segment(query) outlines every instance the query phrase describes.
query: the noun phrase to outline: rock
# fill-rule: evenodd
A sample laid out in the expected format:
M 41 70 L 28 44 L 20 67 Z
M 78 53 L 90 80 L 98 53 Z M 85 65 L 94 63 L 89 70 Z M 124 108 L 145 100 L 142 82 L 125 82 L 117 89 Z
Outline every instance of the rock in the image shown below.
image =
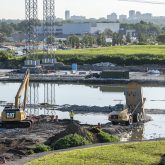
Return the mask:
M 161 156 L 160 165 L 165 165 L 165 154 L 162 154 Z

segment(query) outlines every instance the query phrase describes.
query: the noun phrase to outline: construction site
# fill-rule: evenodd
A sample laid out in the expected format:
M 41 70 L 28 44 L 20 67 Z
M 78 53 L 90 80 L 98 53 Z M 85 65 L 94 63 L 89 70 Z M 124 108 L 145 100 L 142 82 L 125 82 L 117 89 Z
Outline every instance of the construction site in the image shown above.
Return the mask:
M 107 66 L 102 63 L 102 66 L 90 65 L 79 66 L 73 62 L 71 66 L 60 63 L 56 60 L 55 55 L 51 54 L 52 45 L 43 41 L 43 45 L 45 53 L 45 58 L 38 60 L 33 59 L 33 55 L 35 51 L 36 34 L 30 29 L 35 26 L 37 18 L 37 0 L 25 0 L 26 18 L 28 22 L 27 29 L 26 47 L 28 60 L 25 60 L 24 65 L 20 70 L 4 70 L 0 71 L 0 92 L 1 90 L 0 100 L 0 164 L 14 163 L 20 159 L 27 157 L 34 151 L 36 151 L 36 145 L 43 144 L 51 146 L 60 139 L 71 134 L 77 134 L 83 137 L 88 137 L 90 133 L 92 137 L 91 144 L 102 143 L 97 134 L 101 131 L 118 138 L 119 142 L 128 141 L 139 141 L 155 139 L 165 139 L 165 114 L 164 105 L 165 99 L 163 95 L 165 90 L 164 84 L 165 82 L 165 75 L 164 68 L 159 68 L 160 72 L 155 74 L 151 73 L 144 66 L 140 71 L 138 67 L 127 67 L 115 66 L 108 64 Z M 55 4 L 54 0 L 43 0 L 43 26 L 45 38 L 54 34 L 49 32 L 53 30 L 55 15 Z

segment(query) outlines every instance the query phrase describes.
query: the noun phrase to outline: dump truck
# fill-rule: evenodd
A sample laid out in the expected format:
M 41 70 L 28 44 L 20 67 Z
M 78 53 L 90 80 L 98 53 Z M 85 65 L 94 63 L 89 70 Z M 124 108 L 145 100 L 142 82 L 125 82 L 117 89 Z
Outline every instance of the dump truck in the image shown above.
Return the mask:
M 117 104 L 113 107 L 109 107 L 111 108 L 111 111 L 108 117 L 108 118 L 114 125 L 120 123 L 124 123 L 127 125 L 129 125 L 133 123 L 141 122 L 145 120 L 145 116 L 144 105 L 146 99 L 143 97 L 142 88 L 141 90 L 141 85 L 135 82 L 132 82 L 128 84 L 124 92 L 125 97 L 126 101 L 126 104 Z

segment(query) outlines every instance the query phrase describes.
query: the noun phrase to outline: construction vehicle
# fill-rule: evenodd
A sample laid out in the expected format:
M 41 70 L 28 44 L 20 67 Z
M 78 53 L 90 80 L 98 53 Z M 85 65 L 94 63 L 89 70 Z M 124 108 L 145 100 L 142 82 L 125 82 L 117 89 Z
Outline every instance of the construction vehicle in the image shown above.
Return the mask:
M 25 111 L 27 98 L 27 90 L 28 90 L 30 74 L 28 70 L 27 70 L 25 74 L 22 82 L 15 97 L 15 103 L 14 107 L 13 104 L 9 104 L 6 106 L 5 107 L 1 114 L 0 127 L 1 128 L 29 128 L 31 126 L 32 122 L 32 121 L 27 119 L 27 116 Z M 22 95 L 23 97 L 23 102 L 21 105 L 20 101 Z
M 126 105 L 122 104 L 117 104 L 112 108 L 111 109 L 112 112 L 109 115 L 109 120 L 113 123 L 111 124 L 115 125 L 119 123 L 124 123 L 127 125 L 131 125 L 129 124 L 140 122 L 145 120 L 145 113 L 144 108 L 145 98 L 143 98 L 143 96 L 141 86 L 140 84 L 133 82 L 132 82 L 128 84 L 126 89 L 125 89 L 124 93 L 126 100 Z

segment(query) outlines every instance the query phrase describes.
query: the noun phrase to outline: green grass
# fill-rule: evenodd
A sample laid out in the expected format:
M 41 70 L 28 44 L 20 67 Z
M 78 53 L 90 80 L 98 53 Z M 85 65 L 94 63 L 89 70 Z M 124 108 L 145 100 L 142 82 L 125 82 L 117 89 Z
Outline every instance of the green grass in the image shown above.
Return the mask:
M 165 45 L 140 45 L 136 46 L 138 45 L 134 45 L 130 46 L 117 46 L 101 48 L 82 49 L 66 50 L 60 50 L 56 51 L 56 55 L 125 55 L 142 54 L 159 55 L 165 55 Z
M 130 46 L 117 46 L 101 48 L 78 49 L 66 50 L 59 50 L 54 52 L 50 52 L 50 55 L 52 55 L 56 57 L 58 62 L 62 62 L 65 64 L 69 64 L 69 65 L 73 63 L 84 64 L 90 64 L 102 62 L 111 62 L 120 65 L 133 65 L 154 64 L 160 64 L 165 65 L 165 45 L 132 45 Z M 9 62 L 8 64 L 4 64 L 12 68 L 13 64 L 11 64 L 17 62 L 22 64 L 25 59 L 25 57 L 15 57 L 8 56 L 7 59 Z M 34 59 L 41 59 L 46 57 L 44 52 L 40 51 L 36 51 L 33 55 L 30 56 Z M 0 62 L 4 62 L 0 58 Z
M 48 155 L 49 156 L 42 157 L 29 163 L 26 163 L 26 165 L 42 165 L 46 164 L 51 165 L 85 165 L 137 165 L 155 165 L 159 163 L 160 159 L 160 155 L 165 153 L 165 141 L 157 141 L 155 142 L 140 142 L 136 143 L 118 144 L 109 145 L 103 146 L 84 149 L 78 149 L 66 152 L 56 153 Z

